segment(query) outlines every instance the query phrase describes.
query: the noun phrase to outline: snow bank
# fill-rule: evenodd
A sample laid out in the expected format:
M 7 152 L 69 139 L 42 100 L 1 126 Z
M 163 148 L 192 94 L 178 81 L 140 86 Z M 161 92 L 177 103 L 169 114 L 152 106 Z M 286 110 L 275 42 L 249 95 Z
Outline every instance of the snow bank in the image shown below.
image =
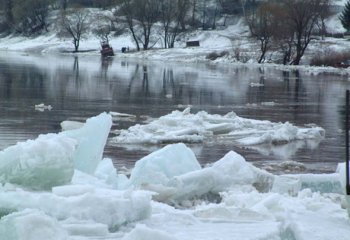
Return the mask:
M 98 164 L 102 159 L 104 149 L 112 124 L 112 118 L 108 113 L 102 113 L 95 117 L 89 118 L 84 125 L 84 126 L 78 129 L 67 131 L 62 132 L 62 134 L 78 140 L 78 147 L 74 154 L 74 165 L 75 169 L 91 174 L 93 174 Z
M 36 139 L 18 143 L 0 152 L 0 183 L 12 183 L 38 190 L 43 189 L 49 189 L 54 186 L 66 184 L 71 181 L 74 171 L 73 156 L 76 150 L 77 141 L 69 137 L 55 134 L 49 134 L 45 135 L 41 135 Z
M 315 126 L 309 127 L 297 127 L 289 123 L 275 123 L 268 121 L 263 121 L 243 118 L 237 116 L 233 111 L 223 116 L 214 114 L 214 115 L 201 111 L 196 114 L 190 114 L 190 108 L 187 108 L 183 111 L 175 111 L 159 118 L 146 125 L 135 125 L 126 130 L 117 131 L 119 135 L 114 138 L 114 141 L 119 144 L 140 144 L 142 143 L 153 144 L 177 142 L 202 142 L 206 140 L 219 140 L 223 141 L 227 140 L 234 141 L 238 144 L 245 145 L 253 145 L 265 143 L 270 143 L 275 144 L 286 143 L 294 140 L 317 139 L 324 139 L 325 131 L 323 128 Z

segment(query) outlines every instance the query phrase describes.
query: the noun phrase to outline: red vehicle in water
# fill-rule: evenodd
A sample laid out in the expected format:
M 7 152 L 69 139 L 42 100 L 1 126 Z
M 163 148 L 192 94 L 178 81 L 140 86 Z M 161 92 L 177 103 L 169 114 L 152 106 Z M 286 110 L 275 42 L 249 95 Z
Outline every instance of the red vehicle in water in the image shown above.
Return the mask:
M 114 56 L 114 52 L 112 47 L 109 45 L 108 41 L 103 41 L 102 43 L 101 41 L 101 46 L 102 48 L 100 52 L 101 52 L 102 57 Z

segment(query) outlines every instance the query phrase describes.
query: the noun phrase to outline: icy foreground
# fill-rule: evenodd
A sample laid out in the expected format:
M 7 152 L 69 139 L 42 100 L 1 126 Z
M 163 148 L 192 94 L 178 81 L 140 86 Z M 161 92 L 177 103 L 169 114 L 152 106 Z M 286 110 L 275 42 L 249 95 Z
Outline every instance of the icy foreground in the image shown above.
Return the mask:
M 121 144 L 152 144 L 167 143 L 184 142 L 188 143 L 215 140 L 226 141 L 224 140 L 234 141 L 238 144 L 243 145 L 254 145 L 266 143 L 275 144 L 286 143 L 294 140 L 317 139 L 324 139 L 325 131 L 323 128 L 315 126 L 307 127 L 297 127 L 289 123 L 274 123 L 269 121 L 265 121 L 242 118 L 231 112 L 223 116 L 219 115 L 212 115 L 202 111 L 195 114 L 190 113 L 190 108 L 187 108 L 183 111 L 175 111 L 154 121 L 145 125 L 135 125 L 126 130 L 117 131 L 118 136 L 114 137 L 115 142 Z
M 345 165 L 341 163 L 334 174 L 274 175 L 257 168 L 245 160 L 243 156 L 231 151 L 210 166 L 201 167 L 192 151 L 183 143 L 171 144 L 139 160 L 129 176 L 118 173 L 110 159 L 102 159 L 102 154 L 112 120 L 110 115 L 104 113 L 90 119 L 80 128 L 57 134 L 42 135 L 37 139 L 18 144 L 0 152 L 0 240 L 35 240 L 39 239 L 60 240 L 105 239 L 140 240 L 185 240 L 202 239 L 206 240 L 219 239 L 224 240 L 241 239 L 264 240 L 327 240 L 331 239 L 348 240 L 350 235 L 350 224 L 348 212 L 349 199 L 343 195 Z

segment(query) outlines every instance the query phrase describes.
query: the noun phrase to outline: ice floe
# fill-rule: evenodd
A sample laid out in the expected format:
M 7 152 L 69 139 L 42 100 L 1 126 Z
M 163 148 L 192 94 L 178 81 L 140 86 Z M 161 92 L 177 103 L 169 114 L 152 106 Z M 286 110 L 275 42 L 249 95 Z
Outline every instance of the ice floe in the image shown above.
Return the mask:
M 126 129 L 116 132 L 118 135 L 114 138 L 114 142 L 121 144 L 154 144 L 179 142 L 192 143 L 208 141 L 233 141 L 241 145 L 254 145 L 266 143 L 275 144 L 285 143 L 296 140 L 317 139 L 323 139 L 325 135 L 325 130 L 317 126 L 312 126 L 298 127 L 288 122 L 282 123 L 275 123 L 268 121 L 250 119 L 239 117 L 233 111 L 225 115 L 212 114 L 202 111 L 195 114 L 190 113 L 190 108 L 186 108 L 185 110 L 181 111 L 176 110 L 169 114 L 152 121 L 150 123 L 143 125 L 138 124 Z
M 42 112 L 46 110 L 52 111 L 50 110 L 52 110 L 52 106 L 50 105 L 46 105 L 43 103 L 41 103 L 34 106 L 34 107 L 36 111 L 38 111 Z

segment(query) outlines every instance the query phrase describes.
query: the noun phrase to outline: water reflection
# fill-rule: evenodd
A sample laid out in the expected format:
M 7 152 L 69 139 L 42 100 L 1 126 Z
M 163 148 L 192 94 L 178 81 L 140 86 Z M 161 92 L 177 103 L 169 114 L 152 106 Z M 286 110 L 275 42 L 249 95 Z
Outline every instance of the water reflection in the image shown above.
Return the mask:
M 337 110 L 344 100 L 342 93 L 350 84 L 340 76 L 322 75 L 315 76 L 294 70 L 284 71 L 266 67 L 240 66 L 232 66 L 133 61 L 121 60 L 114 58 L 103 59 L 93 56 L 13 56 L 7 53 L 5 57 L 0 54 L 0 108 L 2 115 L 0 122 L 0 148 L 2 149 L 18 141 L 36 137 L 39 133 L 56 132 L 60 131 L 60 122 L 67 120 L 83 120 L 104 111 L 120 112 L 136 115 L 134 120 L 117 119 L 114 123 L 113 129 L 122 129 L 169 113 L 173 110 L 191 105 L 193 113 L 202 110 L 215 114 L 225 114 L 232 111 L 243 117 L 280 122 L 289 121 L 297 125 L 314 123 L 326 129 L 326 139 L 320 143 L 296 142 L 281 146 L 257 146 L 250 148 L 234 147 L 231 142 L 220 143 L 210 142 L 200 145 L 190 145 L 196 152 L 198 159 L 204 164 L 218 159 L 231 150 L 237 151 L 256 164 L 287 160 L 293 160 L 305 163 L 310 171 L 325 171 L 334 170 L 337 162 L 342 161 L 343 155 L 342 125 L 341 115 Z M 130 165 L 138 159 L 161 146 L 131 146 L 127 148 L 109 145 L 106 150 L 106 155 L 114 159 L 117 166 Z M 44 103 L 53 107 L 52 111 L 34 112 L 34 104 Z M 254 87 L 252 83 L 259 83 Z

